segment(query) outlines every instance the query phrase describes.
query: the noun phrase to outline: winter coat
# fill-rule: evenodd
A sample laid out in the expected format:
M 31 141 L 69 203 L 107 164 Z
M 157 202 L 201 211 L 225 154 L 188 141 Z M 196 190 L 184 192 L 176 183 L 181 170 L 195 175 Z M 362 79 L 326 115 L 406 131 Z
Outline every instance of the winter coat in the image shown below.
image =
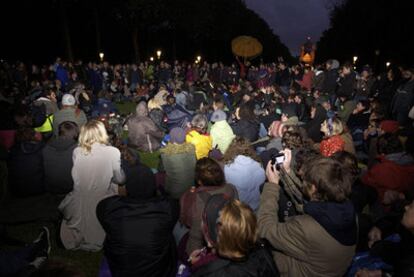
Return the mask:
M 338 116 L 341 120 L 342 122 L 346 123 L 355 108 L 357 103 L 355 101 L 351 100 L 347 100 L 347 101 L 343 103 L 338 111 Z
M 284 223 L 278 223 L 278 213 L 279 185 L 271 183 L 266 183 L 262 192 L 258 218 L 259 236 L 267 239 L 275 249 L 273 256 L 281 276 L 293 276 L 297 277 L 304 276 L 343 276 L 351 262 L 355 251 L 357 232 L 354 208 L 350 201 L 343 203 L 319 202 L 309 202 L 304 208 L 305 214 L 291 217 Z
M 136 147 L 138 150 L 146 152 L 151 152 L 159 149 L 161 140 L 164 134 L 163 133 L 148 116 L 148 110 L 145 102 L 140 102 L 136 108 L 136 115 L 130 118 L 127 123 L 128 129 L 128 139 L 130 145 Z
M 156 108 L 150 111 L 148 115 L 149 115 L 149 117 L 161 131 L 166 132 L 167 130 L 167 126 L 165 122 L 164 123 L 165 114 L 162 109 Z
M 414 103 L 414 80 L 409 80 L 409 81 L 400 86 L 397 91 L 392 100 L 391 107 L 391 114 L 393 119 L 398 120 L 399 124 L 403 126 L 408 123 L 408 114 L 411 108 Z
M 221 152 L 223 154 L 226 152 L 229 146 L 235 137 L 235 136 L 232 129 L 228 123 L 224 120 L 222 120 L 213 124 L 210 130 L 210 136 L 211 134 L 213 145 L 212 143 L 213 148 L 218 148 Z
M 327 94 L 331 95 L 335 94 L 337 86 L 338 73 L 337 69 L 333 69 L 329 70 L 326 70 L 323 74 L 323 80 L 321 92 L 325 94 Z
M 43 163 L 45 174 L 45 185 L 46 191 L 56 194 L 66 194 L 73 190 L 73 181 L 72 177 L 71 172 L 73 165 L 72 157 L 73 151 L 77 146 L 77 141 L 70 139 L 60 137 L 51 140 L 42 150 L 43 154 Z
M 161 158 L 162 166 L 166 173 L 165 189 L 170 196 L 175 199 L 179 199 L 184 192 L 192 186 L 194 185 L 195 168 L 196 160 L 195 149 L 194 145 L 188 143 L 180 144 L 175 144 L 169 143 L 166 147 L 161 149 Z
M 413 187 L 414 173 L 414 165 L 411 159 L 411 163 L 404 164 L 405 156 L 409 156 L 404 153 L 396 153 L 394 154 L 390 154 L 385 156 L 381 156 L 378 158 L 380 162 L 372 167 L 362 178 L 362 182 L 366 185 L 370 186 L 376 189 L 378 193 L 381 203 L 384 195 L 387 190 L 392 190 L 401 192 L 405 192 Z
M 195 130 L 191 130 L 186 136 L 186 142 L 189 143 L 193 144 L 195 146 L 196 156 L 197 160 L 208 156 L 209 152 L 212 148 L 212 139 L 210 135 L 208 134 L 201 134 Z
M 102 249 L 105 233 L 97 219 L 96 214 L 96 206 L 102 199 L 117 194 L 118 184 L 122 184 L 125 180 L 125 175 L 121 168 L 120 151 L 114 147 L 96 143 L 92 145 L 91 153 L 86 154 L 82 148 L 78 147 L 73 151 L 73 160 L 72 177 L 74 181 L 73 191 L 68 194 L 60 204 L 59 208 L 63 215 L 60 233 L 62 242 L 66 249 L 80 249 L 90 251 L 97 251 Z
M 79 128 L 83 126 L 87 121 L 87 119 L 85 113 L 81 110 L 74 106 L 70 106 L 68 107 L 64 107 L 55 113 L 53 119 L 53 132 L 55 137 L 56 137 L 58 136 L 59 126 L 61 123 L 68 121 L 76 123 Z
M 320 146 L 320 151 L 322 155 L 326 157 L 330 157 L 332 155 L 337 152 L 343 151 L 345 146 L 345 142 L 340 135 L 336 135 L 325 139 L 321 141 Z
M 327 118 L 327 113 L 325 109 L 321 106 L 319 104 L 316 108 L 315 116 L 304 126 L 308 136 L 314 143 L 318 143 L 322 141 L 323 135 L 321 131 L 320 132 L 321 126 L 321 125 Z
M 231 125 L 233 132 L 236 136 L 242 137 L 249 141 L 249 142 L 253 142 L 257 140 L 259 135 L 260 125 L 261 124 L 257 121 L 245 120 L 242 119 Z
M 303 75 L 302 79 L 299 81 L 297 81 L 301 87 L 305 89 L 307 91 L 311 91 L 312 87 L 313 80 L 314 76 L 315 75 L 313 71 L 308 71 L 307 73 Z
M 45 97 L 40 97 L 36 101 L 35 100 L 33 104 L 37 106 L 44 104 L 46 108 L 46 114 L 49 115 L 53 114 L 58 111 L 58 107 L 56 102 L 54 102 L 49 99 Z
M 233 184 L 236 188 L 238 192 L 240 200 L 248 205 L 255 211 L 258 209 L 260 200 L 260 186 L 266 181 L 265 172 L 260 163 L 256 161 L 249 157 L 242 155 L 238 155 L 233 162 L 224 166 L 224 170 L 226 182 Z
M 192 212 L 191 226 L 186 227 L 190 227 L 189 236 L 186 247 L 186 252 L 190 255 L 194 250 L 203 248 L 205 242 L 203 233 L 201 227 L 202 220 L 202 216 L 206 203 L 210 196 L 218 194 L 226 194 L 234 199 L 239 199 L 237 190 L 233 185 L 229 184 L 224 184 L 226 185 L 210 187 L 205 186 L 197 188 L 194 192 L 190 191 L 187 191 L 186 194 L 195 193 L 195 201 L 188 206 L 185 205 L 185 201 L 181 201 L 182 205 L 181 209 L 191 210 Z M 187 199 L 190 197 L 186 197 Z
M 146 200 L 135 199 L 130 197 L 112 196 L 101 201 L 98 205 L 96 211 L 98 219 L 106 233 L 106 238 L 104 244 L 104 253 L 107 260 L 113 276 L 175 276 L 177 259 L 176 256 L 176 249 L 172 231 L 177 219 L 177 213 L 174 209 L 172 203 L 168 199 L 158 197 Z
M 356 76 L 355 72 L 351 72 L 351 73 L 342 77 L 338 80 L 338 84 L 337 93 L 336 91 L 337 96 L 345 96 L 349 98 L 351 98 L 354 96 L 356 88 Z
M 17 144 L 13 146 L 9 155 L 8 166 L 9 187 L 13 195 L 20 197 L 35 195 L 41 194 L 45 192 L 43 158 L 42 151 L 44 144 L 40 142 L 22 142 L 24 143 Z
M 269 276 L 276 277 L 280 276 L 279 272 L 272 259 L 271 251 L 264 247 L 258 246 L 254 249 L 253 249 L 245 259 L 238 261 L 233 261 L 223 258 L 219 258 L 199 268 L 192 276 L 201 277 L 229 277 L 238 276 L 261 277 L 265 277 Z

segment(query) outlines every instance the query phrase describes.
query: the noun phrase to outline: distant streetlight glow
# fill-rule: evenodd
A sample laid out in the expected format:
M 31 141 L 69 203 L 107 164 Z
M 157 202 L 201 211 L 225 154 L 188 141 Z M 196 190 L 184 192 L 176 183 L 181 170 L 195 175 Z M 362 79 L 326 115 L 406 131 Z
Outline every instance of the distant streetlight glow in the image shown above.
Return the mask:
M 104 53 L 102 52 L 100 52 L 99 55 L 101 62 L 103 61 L 104 57 Z
M 161 50 L 157 50 L 156 53 L 158 59 L 160 59 L 162 53 Z
M 355 55 L 353 58 L 353 63 L 355 64 L 358 59 L 357 55 L 356 57 Z
M 387 69 L 391 64 L 391 62 L 387 62 L 386 65 Z
M 197 61 L 200 62 L 201 60 L 201 56 L 197 56 Z
M 151 62 L 154 61 L 154 57 L 150 57 L 150 60 Z

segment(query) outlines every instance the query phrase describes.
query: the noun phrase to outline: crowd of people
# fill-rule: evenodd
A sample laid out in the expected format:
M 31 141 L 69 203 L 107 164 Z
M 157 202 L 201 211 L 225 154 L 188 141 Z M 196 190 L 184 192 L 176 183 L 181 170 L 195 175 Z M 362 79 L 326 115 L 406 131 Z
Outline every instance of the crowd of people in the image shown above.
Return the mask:
M 2 188 L 16 201 L 49 193 L 60 200 L 59 245 L 69 250 L 104 251 L 103 263 L 111 276 L 414 276 L 414 68 L 388 66 L 385 72 L 374 72 L 368 64 L 357 71 L 352 63 L 330 60 L 318 65 L 297 64 L 289 65 L 281 59 L 276 63 L 254 65 L 240 62 L 227 66 L 221 63 L 149 62 L 126 64 L 67 62 L 58 58 L 54 64 L 44 66 L 0 63 L 0 129 Z M 14 273 L 30 265 L 42 270 L 48 263 L 20 262 L 21 266 L 0 269 L 1 275 Z M 135 113 L 125 114 L 116 103 L 136 103 Z M 0 266 L 13 257 L 0 250 Z

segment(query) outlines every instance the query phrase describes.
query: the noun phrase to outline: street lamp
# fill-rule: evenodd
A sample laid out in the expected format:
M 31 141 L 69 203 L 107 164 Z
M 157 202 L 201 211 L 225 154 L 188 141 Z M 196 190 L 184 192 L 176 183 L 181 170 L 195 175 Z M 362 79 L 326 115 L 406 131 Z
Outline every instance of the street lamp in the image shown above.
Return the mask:
M 99 56 L 102 63 L 104 58 L 104 53 L 102 52 L 101 53 L 100 51 Z
M 353 63 L 355 64 L 358 59 L 357 55 L 356 57 L 355 55 L 353 58 Z
M 200 62 L 201 60 L 201 56 L 197 56 L 197 61 Z
M 386 67 L 388 68 L 391 64 L 391 62 L 386 62 Z
M 158 59 L 160 59 L 162 53 L 161 50 L 157 50 L 156 53 Z
M 150 61 L 153 62 L 154 61 L 154 57 L 150 57 Z

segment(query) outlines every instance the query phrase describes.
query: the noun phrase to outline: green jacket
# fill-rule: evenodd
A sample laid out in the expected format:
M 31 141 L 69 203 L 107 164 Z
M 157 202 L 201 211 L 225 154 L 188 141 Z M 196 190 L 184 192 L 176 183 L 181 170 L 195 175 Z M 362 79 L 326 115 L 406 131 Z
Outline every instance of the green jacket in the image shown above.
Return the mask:
M 196 158 L 195 149 L 194 145 L 188 143 L 180 144 L 174 144 L 170 143 L 165 147 L 160 150 L 161 154 L 161 158 L 162 166 L 166 173 L 166 177 L 165 188 L 172 198 L 179 199 L 184 192 L 192 186 L 194 185 L 195 171 Z
M 223 154 L 224 154 L 235 137 L 235 136 L 232 129 L 228 123 L 224 120 L 222 120 L 222 121 L 215 122 L 211 128 L 210 133 L 210 134 L 212 138 L 212 147 L 215 148 L 217 147 L 221 152 Z

